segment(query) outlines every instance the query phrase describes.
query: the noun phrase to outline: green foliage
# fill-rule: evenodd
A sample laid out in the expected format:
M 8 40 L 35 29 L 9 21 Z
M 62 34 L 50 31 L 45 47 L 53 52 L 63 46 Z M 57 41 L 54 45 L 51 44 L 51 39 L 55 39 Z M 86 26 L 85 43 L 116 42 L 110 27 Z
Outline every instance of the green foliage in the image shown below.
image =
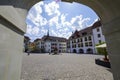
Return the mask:
M 107 55 L 108 54 L 106 48 L 97 48 L 98 53 L 103 55 Z

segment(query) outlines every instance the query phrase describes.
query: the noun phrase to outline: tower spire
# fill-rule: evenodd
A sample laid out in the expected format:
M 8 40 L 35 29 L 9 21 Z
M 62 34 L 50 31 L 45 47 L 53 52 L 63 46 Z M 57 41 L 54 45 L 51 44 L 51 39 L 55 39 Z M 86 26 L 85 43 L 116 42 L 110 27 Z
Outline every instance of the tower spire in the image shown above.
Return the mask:
M 47 36 L 49 36 L 49 30 L 48 28 Z

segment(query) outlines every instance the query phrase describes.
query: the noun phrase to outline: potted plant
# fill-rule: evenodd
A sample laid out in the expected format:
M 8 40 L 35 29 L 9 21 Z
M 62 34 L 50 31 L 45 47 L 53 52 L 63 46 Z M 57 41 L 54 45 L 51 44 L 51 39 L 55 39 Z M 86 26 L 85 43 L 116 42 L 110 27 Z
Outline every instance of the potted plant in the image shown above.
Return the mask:
M 106 44 L 104 43 L 97 45 L 96 47 L 98 54 L 104 55 L 104 57 L 101 61 L 101 59 L 95 59 L 95 63 L 99 65 L 104 66 L 110 68 L 111 67 L 108 56 L 108 53 L 106 48 Z
M 102 48 L 97 48 L 98 53 L 104 55 L 104 56 L 103 60 L 107 62 L 109 61 L 108 56 L 108 55 L 107 51 L 105 47 L 100 47 Z

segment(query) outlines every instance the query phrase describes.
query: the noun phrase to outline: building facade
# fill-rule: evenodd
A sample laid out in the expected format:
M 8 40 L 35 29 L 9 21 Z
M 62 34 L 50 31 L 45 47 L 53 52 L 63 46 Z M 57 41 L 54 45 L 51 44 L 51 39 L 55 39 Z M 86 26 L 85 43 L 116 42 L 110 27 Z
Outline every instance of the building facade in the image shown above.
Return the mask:
M 24 36 L 24 52 L 27 52 L 29 47 L 30 42 L 30 38 L 28 36 Z
M 45 36 L 42 38 L 42 40 L 44 44 L 45 53 L 46 52 L 53 52 L 55 47 L 56 48 L 57 48 L 59 53 L 65 53 L 66 51 L 66 38 L 57 37 L 53 36 L 47 36 L 49 35 Z
M 100 43 L 105 42 L 105 38 L 102 31 L 102 26 L 100 21 L 97 21 L 97 22 L 93 24 L 92 29 L 94 41 L 95 45 Z
M 33 42 L 35 42 L 37 47 L 39 48 L 40 52 L 43 52 L 48 53 L 49 52 L 53 52 L 56 47 L 59 53 L 65 53 L 66 51 L 66 38 L 58 37 L 53 36 L 49 36 L 49 31 L 48 34 L 44 36 L 40 39 L 37 39 Z
M 86 53 L 90 54 L 97 53 L 97 51 L 95 45 L 100 43 L 105 42 L 105 38 L 103 34 L 102 33 L 101 27 L 102 27 L 101 23 L 102 22 L 98 21 L 96 22 L 91 26 L 79 31 L 76 30 L 69 38 L 67 41 L 67 52 L 74 53 Z

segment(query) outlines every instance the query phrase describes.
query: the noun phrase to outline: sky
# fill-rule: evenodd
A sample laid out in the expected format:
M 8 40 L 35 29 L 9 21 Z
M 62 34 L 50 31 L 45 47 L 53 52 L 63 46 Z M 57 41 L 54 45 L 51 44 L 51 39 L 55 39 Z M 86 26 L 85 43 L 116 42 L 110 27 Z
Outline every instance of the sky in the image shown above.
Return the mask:
M 48 31 L 49 31 L 49 35 L 52 36 L 63 37 L 68 39 L 75 30 L 80 30 L 90 26 L 96 21 L 98 20 L 98 17 L 94 11 L 90 8 L 82 4 L 81 4 L 74 2 L 73 3 L 63 2 L 59 0 L 46 0 L 42 1 L 39 1 L 41 2 L 37 3 L 30 9 L 26 18 L 27 30 L 25 36 L 29 36 L 31 40 L 32 41 L 33 41 L 38 38 L 42 38 L 45 34 L 46 36 Z

